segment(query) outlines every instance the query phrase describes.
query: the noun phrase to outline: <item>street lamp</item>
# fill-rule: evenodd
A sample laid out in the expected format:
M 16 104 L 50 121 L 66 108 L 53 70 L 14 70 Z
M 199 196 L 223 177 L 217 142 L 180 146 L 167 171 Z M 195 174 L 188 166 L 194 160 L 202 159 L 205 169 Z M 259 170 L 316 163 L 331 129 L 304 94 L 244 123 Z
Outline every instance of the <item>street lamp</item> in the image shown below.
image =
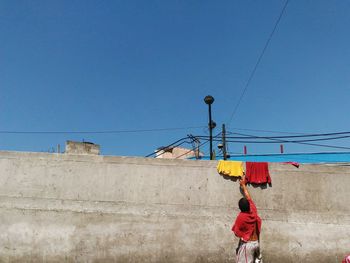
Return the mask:
M 213 140 L 212 135 L 212 130 L 216 127 L 216 123 L 212 120 L 211 111 L 211 105 L 214 101 L 214 98 L 211 96 L 209 95 L 204 98 L 204 102 L 208 105 L 209 113 L 209 121 L 208 128 L 209 126 L 210 143 L 210 160 L 213 160 L 213 156 L 212 141 Z

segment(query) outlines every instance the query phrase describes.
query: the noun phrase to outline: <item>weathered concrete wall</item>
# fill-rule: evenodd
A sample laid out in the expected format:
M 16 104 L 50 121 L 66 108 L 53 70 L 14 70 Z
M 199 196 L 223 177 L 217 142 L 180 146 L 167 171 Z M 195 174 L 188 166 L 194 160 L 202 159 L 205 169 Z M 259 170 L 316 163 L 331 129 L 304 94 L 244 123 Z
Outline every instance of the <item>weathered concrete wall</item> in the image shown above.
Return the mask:
M 238 183 L 221 177 L 216 171 L 216 161 L 199 161 L 69 155 L 57 154 L 0 152 L 0 262 L 234 262 L 234 250 L 237 240 L 229 230 L 238 212 L 236 208 L 240 195 Z M 262 246 L 265 263 L 298 262 L 341 262 L 340 258 L 350 249 L 350 167 L 335 165 L 302 165 L 299 169 L 287 164 L 272 164 L 270 168 L 273 186 L 265 188 L 250 188 L 263 221 Z

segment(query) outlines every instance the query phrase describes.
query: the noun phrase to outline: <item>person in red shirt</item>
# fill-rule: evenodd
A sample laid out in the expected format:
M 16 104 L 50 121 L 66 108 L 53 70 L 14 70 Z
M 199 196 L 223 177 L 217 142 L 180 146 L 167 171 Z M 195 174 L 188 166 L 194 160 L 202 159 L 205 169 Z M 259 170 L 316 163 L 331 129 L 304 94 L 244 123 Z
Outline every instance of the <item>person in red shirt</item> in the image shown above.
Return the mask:
M 342 261 L 342 263 L 350 263 L 350 254 L 346 256 Z
M 261 262 L 261 259 L 259 243 L 259 238 L 261 227 L 261 220 L 258 215 L 256 207 L 247 189 L 246 184 L 244 176 L 240 181 L 240 186 L 244 197 L 239 200 L 238 204 L 241 211 L 238 215 L 233 226 L 232 225 L 232 230 L 236 236 L 240 238 L 239 244 L 236 250 L 236 263 L 248 263 Z

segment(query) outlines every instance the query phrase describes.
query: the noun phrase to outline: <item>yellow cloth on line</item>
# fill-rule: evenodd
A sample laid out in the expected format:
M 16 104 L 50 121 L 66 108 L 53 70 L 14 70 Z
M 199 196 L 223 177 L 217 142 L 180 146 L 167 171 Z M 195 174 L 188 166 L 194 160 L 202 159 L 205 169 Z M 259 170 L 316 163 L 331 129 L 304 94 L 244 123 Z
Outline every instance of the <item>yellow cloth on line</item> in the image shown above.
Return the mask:
M 222 174 L 222 175 L 239 177 L 243 175 L 244 174 L 243 163 L 242 161 L 228 161 L 220 160 L 217 166 L 217 169 L 218 173 Z

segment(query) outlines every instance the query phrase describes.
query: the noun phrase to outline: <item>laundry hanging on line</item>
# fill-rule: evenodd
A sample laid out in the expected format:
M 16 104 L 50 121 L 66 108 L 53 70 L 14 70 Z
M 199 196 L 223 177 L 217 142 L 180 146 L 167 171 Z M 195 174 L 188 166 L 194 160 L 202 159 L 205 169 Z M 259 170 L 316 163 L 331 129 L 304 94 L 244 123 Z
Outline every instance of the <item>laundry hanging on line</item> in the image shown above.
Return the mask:
M 293 162 L 289 161 L 287 162 L 282 162 L 285 164 L 290 164 L 297 168 L 299 168 L 300 164 L 297 162 Z
M 268 164 L 267 162 L 246 162 L 246 174 L 245 178 L 248 183 L 260 184 L 264 184 L 268 183 L 271 184 L 271 178 L 269 173 Z
M 229 176 L 239 177 L 243 176 L 244 172 L 243 166 L 243 162 L 241 161 L 228 161 L 220 160 L 217 166 L 217 170 L 219 174 Z

